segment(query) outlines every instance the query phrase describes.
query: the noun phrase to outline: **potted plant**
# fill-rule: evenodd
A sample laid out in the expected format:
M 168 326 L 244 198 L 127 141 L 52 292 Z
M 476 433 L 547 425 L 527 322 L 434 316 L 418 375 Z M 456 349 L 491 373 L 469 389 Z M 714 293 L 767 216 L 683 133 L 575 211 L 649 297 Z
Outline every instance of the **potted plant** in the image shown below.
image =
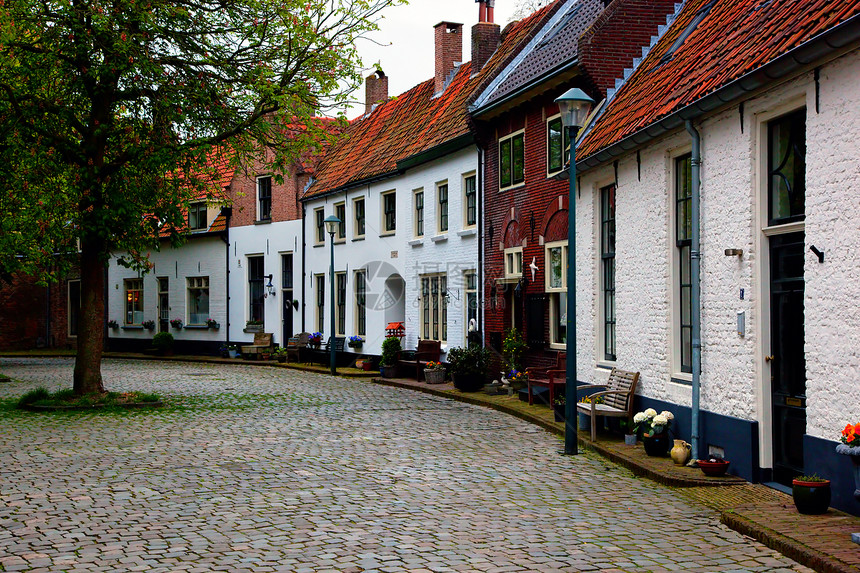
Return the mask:
M 321 332 L 313 332 L 308 339 L 308 345 L 314 349 L 318 349 L 321 345 L 322 340 L 322 336 L 323 336 Z
M 855 485 L 855 490 L 853 494 L 856 500 L 860 501 L 860 423 L 856 424 L 847 424 L 841 433 L 840 439 L 840 443 L 836 448 L 837 453 L 849 456 L 852 462 Z
M 112 319 L 109 319 L 107 323 L 108 328 L 112 329 L 113 330 L 118 329 L 119 326 L 116 320 Z
M 672 413 L 668 411 L 664 411 L 658 414 L 654 409 L 649 408 L 642 412 L 637 413 L 634 417 L 634 431 L 641 434 L 644 448 L 647 454 L 651 456 L 664 456 L 668 453 L 671 441 L 669 437 L 669 428 L 674 417 Z
M 490 362 L 490 353 L 488 348 L 475 346 L 466 348 L 453 348 L 448 351 L 447 357 L 455 388 L 464 392 L 474 392 L 480 390 L 484 385 Z
M 445 367 L 442 363 L 434 361 L 429 361 L 424 369 L 425 382 L 429 384 L 439 384 L 444 383 L 446 375 Z
M 563 393 L 560 393 L 555 396 L 553 404 L 554 420 L 557 422 L 565 422 L 565 416 L 566 398 Z
M 220 329 L 220 324 L 215 320 L 211 318 L 210 318 L 205 321 L 206 326 L 211 329 L 216 330 Z
M 228 357 L 231 358 L 236 358 L 238 355 L 238 347 L 235 345 L 228 345 L 227 348 Z
M 818 515 L 826 513 L 830 504 L 831 496 L 830 480 L 824 479 L 814 474 L 797 477 L 792 480 L 792 495 L 795 506 L 799 513 L 809 515 Z
M 172 355 L 173 351 L 174 339 L 173 335 L 168 332 L 161 332 L 154 335 L 152 342 L 152 346 L 156 349 L 159 355 L 165 356 Z
M 517 328 L 513 327 L 506 331 L 502 346 L 502 353 L 506 368 L 513 370 L 522 370 L 523 360 L 525 355 L 528 350 L 528 346 Z
M 249 333 L 264 332 L 264 322 L 261 320 L 248 320 L 244 329 L 244 332 Z
M 183 325 L 183 323 L 182 319 L 176 318 L 169 320 L 171 326 L 175 329 L 182 329 Z
M 400 338 L 391 336 L 385 339 L 382 345 L 382 353 L 380 361 L 380 373 L 385 378 L 394 378 L 396 375 L 396 362 L 401 349 Z
M 578 426 L 581 431 L 590 431 L 591 427 L 591 414 L 579 411 L 577 412 L 578 418 Z M 579 401 L 580 403 L 589 404 L 593 403 L 600 404 L 604 403 L 604 399 L 602 395 L 595 398 L 589 395 L 582 397 Z
M 355 349 L 360 349 L 363 345 L 364 339 L 360 336 L 349 336 L 347 343 L 348 347 Z
M 725 460 L 719 455 L 711 454 L 708 458 L 699 460 L 697 460 L 697 465 L 701 468 L 703 473 L 708 476 L 715 477 L 724 475 L 726 473 L 730 463 L 729 461 Z
M 635 433 L 629 420 L 627 419 L 620 419 L 619 422 L 619 426 L 621 430 L 624 434 L 625 445 L 636 445 L 637 439 L 636 433 Z
M 516 392 L 524 388 L 528 385 L 528 373 L 514 369 L 513 369 L 508 372 L 506 379 L 510 387 Z
M 278 347 L 273 351 L 273 355 L 279 363 L 285 363 L 287 358 L 287 349 L 282 347 Z
M 146 320 L 141 323 L 141 326 L 147 330 L 151 331 L 154 330 L 155 326 L 155 322 L 152 320 Z

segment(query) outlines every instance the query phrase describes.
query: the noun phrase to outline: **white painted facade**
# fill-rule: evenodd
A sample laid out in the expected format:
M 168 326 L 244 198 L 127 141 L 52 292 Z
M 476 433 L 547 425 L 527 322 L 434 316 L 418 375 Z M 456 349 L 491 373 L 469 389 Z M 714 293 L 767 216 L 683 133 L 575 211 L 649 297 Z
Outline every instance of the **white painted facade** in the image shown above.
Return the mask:
M 860 296 L 860 269 L 856 254 L 860 246 L 860 93 L 860 52 L 854 51 L 820 67 L 819 109 L 816 113 L 816 85 L 811 72 L 745 100 L 742 114 L 736 104 L 695 123 L 702 137 L 701 195 L 701 252 L 702 344 L 701 409 L 714 413 L 758 423 L 760 467 L 768 468 L 772 462 L 771 363 L 766 359 L 771 353 L 769 305 L 769 240 L 785 230 L 805 231 L 803 267 L 806 375 L 806 435 L 835 442 L 846 423 L 856 423 L 860 405 L 860 324 L 856 307 Z M 641 148 L 638 165 L 635 151 L 619 158 L 617 166 L 616 231 L 616 275 L 617 361 L 609 364 L 599 360 L 601 313 L 598 189 L 616 180 L 615 168 L 610 164 L 581 173 L 581 197 L 577 200 L 578 366 L 583 373 L 590 367 L 595 379 L 606 378 L 608 365 L 641 372 L 638 394 L 688 407 L 691 403 L 691 375 L 679 372 L 677 353 L 677 252 L 674 241 L 674 159 L 692 148 L 690 136 L 683 130 Z M 766 122 L 802 107 L 806 107 L 806 172 L 805 221 L 788 229 L 767 228 Z M 738 312 L 745 313 L 745 330 L 738 333 Z M 811 250 L 813 245 L 826 252 L 823 264 Z M 743 249 L 743 256 L 726 256 L 725 249 Z
M 477 226 L 465 226 L 464 199 L 464 181 L 467 176 L 475 176 L 478 168 L 478 151 L 473 145 L 461 150 L 413 168 L 403 174 L 342 192 L 305 200 L 305 235 L 307 239 L 305 282 L 306 295 L 305 322 L 307 332 L 321 331 L 325 340 L 329 337 L 331 316 L 329 267 L 330 261 L 329 235 L 325 234 L 323 243 L 317 240 L 316 213 L 321 208 L 325 218 L 335 213 L 335 206 L 344 203 L 346 216 L 346 239 L 334 242 L 335 273 L 346 273 L 346 316 L 344 336 L 358 335 L 356 295 L 356 271 L 365 271 L 367 277 L 366 332 L 361 336 L 365 341 L 359 353 L 380 355 L 388 322 L 403 321 L 407 330 L 402 347 L 413 350 L 421 337 L 421 276 L 444 276 L 447 280 L 447 336 L 442 345 L 443 349 L 465 345 L 467 324 L 465 272 L 477 270 Z M 396 231 L 385 232 L 383 196 L 391 192 L 396 196 Z M 448 185 L 448 231 L 439 230 L 439 185 Z M 424 192 L 424 234 L 418 237 L 416 229 L 415 193 L 418 189 Z M 366 225 L 364 237 L 356 236 L 355 200 L 365 200 Z M 316 285 L 318 276 L 323 276 L 325 285 L 322 324 L 316 305 Z

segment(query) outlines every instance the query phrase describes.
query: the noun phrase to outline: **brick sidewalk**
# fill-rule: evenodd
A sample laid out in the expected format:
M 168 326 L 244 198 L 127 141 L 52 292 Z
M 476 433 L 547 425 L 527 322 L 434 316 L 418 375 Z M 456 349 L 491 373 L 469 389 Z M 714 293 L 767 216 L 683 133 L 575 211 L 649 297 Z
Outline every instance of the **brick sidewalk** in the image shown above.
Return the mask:
M 640 475 L 677 488 L 679 493 L 720 512 L 722 523 L 821 573 L 860 572 L 860 547 L 851 541 L 851 532 L 860 532 L 860 518 L 832 509 L 820 516 L 801 515 L 795 509 L 791 496 L 760 484 L 752 484 L 738 477 L 708 478 L 695 468 L 676 467 L 669 458 L 647 457 L 641 445 L 627 446 L 616 437 L 602 437 L 594 444 L 587 435 L 580 433 L 578 439 L 581 447 L 590 449 Z M 514 396 L 459 392 L 452 384 L 430 385 L 410 379 L 375 379 L 376 383 L 411 389 L 499 410 L 534 423 L 559 436 L 564 436 L 564 424 L 554 421 L 553 410 L 541 405 L 530 406 Z

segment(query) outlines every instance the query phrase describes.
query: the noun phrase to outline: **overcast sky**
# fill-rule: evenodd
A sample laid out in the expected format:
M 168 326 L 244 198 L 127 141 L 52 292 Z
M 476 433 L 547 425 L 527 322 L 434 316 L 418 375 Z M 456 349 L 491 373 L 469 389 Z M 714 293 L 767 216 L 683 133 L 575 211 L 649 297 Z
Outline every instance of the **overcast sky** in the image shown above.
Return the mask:
M 358 46 L 364 65 L 370 68 L 378 62 L 389 79 L 389 96 L 395 96 L 434 76 L 434 26 L 443 21 L 460 23 L 464 25 L 463 51 L 463 61 L 471 61 L 471 28 L 478 20 L 478 5 L 475 0 L 411 0 L 409 4 L 389 8 L 382 12 L 384 17 L 379 23 L 380 29 L 371 36 L 380 46 L 364 40 Z M 516 0 L 496 0 L 494 21 L 504 27 L 509 21 L 514 10 Z M 352 107 L 346 114 L 351 119 L 364 112 L 363 104 Z M 364 102 L 364 87 L 353 94 L 353 99 Z M 370 75 L 370 70 L 363 75 Z

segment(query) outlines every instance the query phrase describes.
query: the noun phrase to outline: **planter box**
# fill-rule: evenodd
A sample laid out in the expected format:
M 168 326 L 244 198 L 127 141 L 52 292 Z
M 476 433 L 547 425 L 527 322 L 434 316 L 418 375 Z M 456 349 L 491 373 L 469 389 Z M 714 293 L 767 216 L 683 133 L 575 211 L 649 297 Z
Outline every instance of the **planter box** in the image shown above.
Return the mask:
M 265 325 L 246 325 L 246 326 L 243 330 L 243 332 L 248 333 L 260 333 L 264 332 Z
M 445 382 L 446 373 L 445 370 L 438 370 L 424 369 L 425 382 L 429 384 L 441 384 Z

